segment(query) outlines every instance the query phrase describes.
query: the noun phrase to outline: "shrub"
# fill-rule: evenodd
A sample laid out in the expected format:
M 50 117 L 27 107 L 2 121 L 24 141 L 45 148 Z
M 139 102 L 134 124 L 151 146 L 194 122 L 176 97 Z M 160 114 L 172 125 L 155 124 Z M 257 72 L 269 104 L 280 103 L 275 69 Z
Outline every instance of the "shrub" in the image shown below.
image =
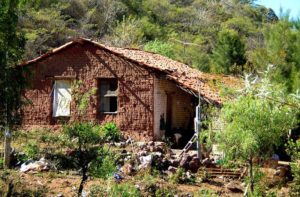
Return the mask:
M 116 124 L 111 122 L 107 122 L 109 123 L 105 123 L 101 128 L 102 132 L 103 132 L 106 139 L 106 140 L 111 141 L 119 141 L 121 138 L 120 132 Z
M 40 139 L 41 142 L 46 143 L 49 145 L 53 143 L 55 143 L 59 140 L 58 136 L 53 135 L 55 134 L 49 133 L 45 133 L 47 134 L 42 134 L 39 139 Z
M 106 179 L 107 179 L 112 176 L 115 171 L 116 173 L 116 164 L 117 158 L 118 156 L 113 152 L 108 151 L 110 150 L 106 150 L 100 149 L 100 153 L 99 153 L 97 158 L 91 162 L 89 169 L 90 174 L 95 177 Z M 107 153 L 102 153 L 105 152 Z
M 39 148 L 36 143 L 37 142 L 31 141 L 30 141 L 24 146 L 24 150 L 26 157 L 25 159 L 38 159 Z
M 182 183 L 186 182 L 186 178 L 184 169 L 182 168 L 178 168 L 174 174 L 173 174 L 169 177 L 169 181 L 174 184 L 181 183 Z
M 300 142 L 299 140 L 294 142 L 291 140 L 290 140 L 287 145 L 287 152 L 291 157 L 292 160 L 291 169 L 293 177 L 293 181 L 291 185 L 290 195 L 293 196 L 300 196 Z
M 109 192 L 111 196 L 118 197 L 137 197 L 141 196 L 141 194 L 139 190 L 134 186 L 130 184 L 126 183 L 121 183 L 123 184 L 113 184 L 111 188 L 110 187 L 110 192 Z

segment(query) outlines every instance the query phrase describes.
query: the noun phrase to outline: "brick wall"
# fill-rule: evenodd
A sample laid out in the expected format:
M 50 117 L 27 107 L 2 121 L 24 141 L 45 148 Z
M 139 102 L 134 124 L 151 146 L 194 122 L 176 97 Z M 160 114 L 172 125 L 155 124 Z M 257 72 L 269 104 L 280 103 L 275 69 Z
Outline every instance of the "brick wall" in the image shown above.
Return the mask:
M 191 122 L 195 115 L 194 114 L 195 109 L 192 100 L 193 96 L 187 93 L 168 80 L 155 77 L 154 82 L 154 133 L 155 139 L 161 138 L 164 133 L 160 129 L 160 117 L 163 113 L 166 121 L 167 111 L 167 92 L 172 98 L 172 126 L 171 124 L 172 129 L 182 129 L 186 130 L 190 127 L 193 122 Z
M 60 125 L 59 121 L 52 117 L 52 90 L 55 79 L 54 77 L 62 77 L 82 80 L 84 84 L 82 90 L 84 92 L 94 87 L 98 87 L 98 78 L 117 78 L 119 87 L 118 100 L 118 114 L 101 114 L 99 111 L 99 98 L 97 94 L 91 97 L 88 109 L 84 119 L 101 123 L 109 121 L 115 121 L 126 137 L 130 136 L 138 140 L 151 140 L 153 136 L 153 100 L 154 78 L 152 73 L 148 70 L 131 61 L 126 60 L 107 51 L 94 46 L 88 43 L 74 45 L 51 56 L 38 63 L 29 65 L 31 72 L 31 87 L 25 91 L 25 98 L 29 99 L 31 104 L 26 105 L 23 109 L 23 125 Z M 74 103 L 71 103 L 71 114 L 72 118 L 77 118 Z

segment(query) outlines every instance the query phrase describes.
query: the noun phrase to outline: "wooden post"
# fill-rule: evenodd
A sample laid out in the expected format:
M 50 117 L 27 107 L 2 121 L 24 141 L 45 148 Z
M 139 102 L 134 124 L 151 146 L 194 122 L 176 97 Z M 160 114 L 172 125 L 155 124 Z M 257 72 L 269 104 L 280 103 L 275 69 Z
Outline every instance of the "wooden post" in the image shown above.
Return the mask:
M 10 163 L 11 149 L 11 134 L 9 126 L 5 126 L 4 137 L 5 137 L 4 142 L 4 168 L 7 169 L 10 167 Z
M 201 83 L 199 80 L 199 86 L 198 84 L 199 88 L 198 92 L 199 94 L 199 102 L 197 107 L 196 108 L 196 116 L 195 120 L 196 122 L 195 126 L 196 124 L 195 132 L 197 132 L 197 155 L 200 161 L 202 161 L 201 146 L 200 141 L 201 125 L 201 101 L 200 86 L 201 88 L 200 83 Z

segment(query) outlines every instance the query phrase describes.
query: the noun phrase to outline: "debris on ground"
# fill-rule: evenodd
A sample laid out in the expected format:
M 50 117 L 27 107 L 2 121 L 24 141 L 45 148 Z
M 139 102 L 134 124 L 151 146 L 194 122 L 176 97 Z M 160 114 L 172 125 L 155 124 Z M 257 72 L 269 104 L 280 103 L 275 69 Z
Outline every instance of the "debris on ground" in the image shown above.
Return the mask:
M 50 168 L 50 163 L 44 158 L 42 158 L 38 161 L 29 160 L 22 164 L 20 168 L 20 172 L 26 173 L 29 172 L 35 172 L 48 171 Z

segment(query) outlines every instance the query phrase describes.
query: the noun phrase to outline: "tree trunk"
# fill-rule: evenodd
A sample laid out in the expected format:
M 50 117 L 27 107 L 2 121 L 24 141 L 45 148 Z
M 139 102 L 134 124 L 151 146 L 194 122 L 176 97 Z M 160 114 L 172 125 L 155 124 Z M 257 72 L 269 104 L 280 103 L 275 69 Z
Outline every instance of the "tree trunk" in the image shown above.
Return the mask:
M 249 160 L 249 169 L 250 183 L 250 188 L 252 194 L 254 191 L 254 187 L 253 172 L 253 166 L 252 155 Z
M 87 176 L 87 166 L 85 165 L 83 166 L 82 167 L 82 178 L 79 188 L 78 193 L 78 197 L 82 196 L 83 186 L 88 177 Z
M 6 169 L 10 167 L 10 163 L 11 151 L 11 132 L 9 127 L 7 125 L 5 128 L 4 135 L 5 138 L 4 143 L 4 168 L 6 168 Z

